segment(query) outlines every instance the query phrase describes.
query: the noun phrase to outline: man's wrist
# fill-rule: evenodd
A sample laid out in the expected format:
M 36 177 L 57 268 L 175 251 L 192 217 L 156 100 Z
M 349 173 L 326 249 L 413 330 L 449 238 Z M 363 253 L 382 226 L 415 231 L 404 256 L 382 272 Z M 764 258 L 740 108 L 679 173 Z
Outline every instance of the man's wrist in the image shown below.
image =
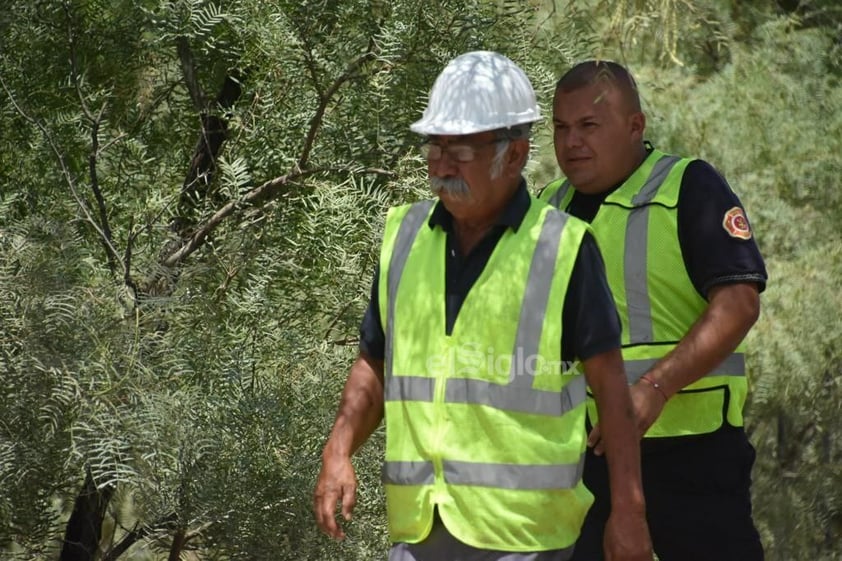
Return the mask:
M 339 419 L 335 425 L 322 451 L 322 460 L 326 461 L 347 460 L 352 456 L 352 447 L 353 437 L 346 424 Z
M 646 383 L 650 387 L 658 393 L 663 399 L 665 403 L 669 400 L 668 396 L 662 385 L 656 380 L 648 373 L 641 376 L 640 380 Z
M 630 475 L 630 478 L 626 479 L 623 485 L 615 485 L 611 486 L 610 499 L 612 512 L 624 514 L 645 514 L 646 510 L 646 504 L 642 486 L 634 482 L 636 478 Z
M 645 500 L 642 497 L 638 500 L 633 499 L 621 500 L 612 500 L 611 505 L 611 513 L 624 516 L 645 516 L 646 510 Z

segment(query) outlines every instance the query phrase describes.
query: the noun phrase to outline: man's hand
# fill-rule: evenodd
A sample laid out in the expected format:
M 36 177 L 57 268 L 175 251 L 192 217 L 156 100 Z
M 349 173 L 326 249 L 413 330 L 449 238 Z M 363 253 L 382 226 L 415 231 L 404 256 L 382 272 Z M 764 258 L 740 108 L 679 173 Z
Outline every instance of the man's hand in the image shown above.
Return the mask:
M 606 524 L 603 544 L 606 561 L 653 561 L 653 551 L 646 520 L 644 512 L 615 513 L 613 510 Z
M 357 480 L 350 458 L 340 458 L 323 459 L 322 467 L 316 485 L 314 493 L 314 511 L 317 523 L 320 529 L 331 537 L 340 540 L 345 538 L 345 533 L 336 518 L 337 503 L 341 503 L 341 514 L 346 521 L 350 521 L 356 501 Z
M 336 518 L 337 503 L 341 503 L 341 513 L 345 520 L 350 520 L 356 501 L 357 480 L 350 458 L 363 442 L 370 436 L 382 419 L 384 394 L 383 383 L 383 361 L 371 358 L 361 352 L 351 369 L 343 393 L 336 419 L 322 454 L 322 467 L 315 486 L 313 507 L 317 523 L 321 530 L 335 539 L 344 539 L 345 535 Z
M 608 468 L 612 510 L 606 525 L 603 542 L 607 561 L 652 561 L 652 549 L 645 517 L 646 509 L 640 474 L 640 447 L 634 407 L 624 373 L 622 359 L 619 348 L 591 357 L 584 361 L 586 379 L 594 394 L 601 424 L 594 428 L 588 439 L 589 444 L 599 446 L 600 454 L 604 446 Z
M 665 396 L 661 392 L 646 381 L 639 381 L 629 388 L 632 403 L 635 416 L 635 423 L 638 433 L 638 438 L 641 438 L 657 419 L 663 409 L 666 402 Z M 595 455 L 603 455 L 604 447 L 602 442 L 600 425 L 597 423 L 590 432 L 588 438 L 588 446 L 592 447 Z
M 665 406 L 667 398 L 665 394 L 649 382 L 644 380 L 640 380 L 630 387 L 630 393 L 634 410 L 636 423 L 640 438 L 642 438 L 648 430 L 655 422 Z

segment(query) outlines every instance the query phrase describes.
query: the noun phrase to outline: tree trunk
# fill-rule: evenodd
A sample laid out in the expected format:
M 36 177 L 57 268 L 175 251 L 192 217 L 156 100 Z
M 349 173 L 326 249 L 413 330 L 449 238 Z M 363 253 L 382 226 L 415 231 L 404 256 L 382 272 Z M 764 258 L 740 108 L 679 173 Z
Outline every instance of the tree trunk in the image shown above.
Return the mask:
M 183 528 L 179 528 L 175 533 L 173 537 L 173 541 L 169 552 L 168 561 L 179 561 L 180 559 L 181 553 L 187 540 L 186 537 L 186 530 Z
M 98 555 L 103 521 L 107 508 L 114 491 L 114 486 L 110 485 L 102 489 L 98 489 L 88 468 L 84 484 L 75 501 L 74 508 L 66 527 L 62 550 L 59 557 L 59 561 L 94 561 Z
M 214 172 L 216 168 L 216 160 L 227 137 L 227 121 L 219 116 L 209 114 L 205 112 L 201 117 L 202 130 L 200 132 L 182 188 L 179 202 L 180 212 L 189 225 L 191 212 L 196 203 L 209 195 Z M 215 103 L 217 107 L 224 110 L 230 109 L 239 98 L 242 92 L 238 75 L 226 77 Z

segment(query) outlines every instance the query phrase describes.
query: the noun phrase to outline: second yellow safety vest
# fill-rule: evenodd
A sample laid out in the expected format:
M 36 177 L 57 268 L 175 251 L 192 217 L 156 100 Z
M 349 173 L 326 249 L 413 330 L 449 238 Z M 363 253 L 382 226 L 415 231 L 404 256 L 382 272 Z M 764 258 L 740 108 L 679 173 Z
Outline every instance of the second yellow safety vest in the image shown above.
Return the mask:
M 608 195 L 591 224 L 606 265 L 606 272 L 622 324 L 622 350 L 628 382 L 633 384 L 658 361 L 673 349 L 705 310 L 707 304 L 694 287 L 685 268 L 678 236 L 677 207 L 682 178 L 690 159 L 683 159 L 653 150 L 637 170 L 616 190 Z M 704 377 L 672 396 L 656 422 L 646 433 L 647 437 L 681 436 L 714 432 L 726 422 L 733 426 L 743 426 L 742 412 L 747 393 L 743 348 L 741 344 L 725 361 Z M 567 209 L 575 191 L 565 179 L 558 179 L 541 192 L 541 199 L 560 209 Z M 593 400 L 589 398 L 588 409 L 592 421 L 596 423 L 597 415 Z

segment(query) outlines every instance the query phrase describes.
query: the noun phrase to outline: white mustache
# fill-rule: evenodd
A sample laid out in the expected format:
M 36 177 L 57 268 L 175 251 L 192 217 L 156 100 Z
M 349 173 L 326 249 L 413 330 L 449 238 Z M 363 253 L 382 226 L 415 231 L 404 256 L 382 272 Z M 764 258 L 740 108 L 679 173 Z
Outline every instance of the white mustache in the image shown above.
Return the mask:
M 453 197 L 466 198 L 470 193 L 469 187 L 465 181 L 459 178 L 450 178 L 430 177 L 430 188 L 433 193 L 437 195 L 441 194 L 443 192 Z

